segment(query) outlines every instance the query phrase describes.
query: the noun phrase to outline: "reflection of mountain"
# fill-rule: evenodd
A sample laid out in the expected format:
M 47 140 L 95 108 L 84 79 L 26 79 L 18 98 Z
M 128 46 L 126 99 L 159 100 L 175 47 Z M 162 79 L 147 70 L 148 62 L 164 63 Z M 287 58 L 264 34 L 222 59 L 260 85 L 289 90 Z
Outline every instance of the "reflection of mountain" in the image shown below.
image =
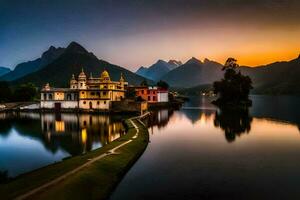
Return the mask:
M 223 110 L 218 110 L 215 115 L 214 123 L 215 127 L 219 127 L 224 131 L 226 139 L 228 142 L 232 142 L 235 140 L 236 136 L 240 136 L 244 133 L 248 133 L 250 131 L 251 127 L 252 118 L 253 117 L 249 116 L 249 111 L 247 110 L 239 110 L 225 109 L 221 109 Z
M 299 110 L 300 106 L 300 97 L 294 96 L 269 96 L 257 95 L 253 95 L 250 97 L 253 102 L 253 104 L 251 108 L 250 109 L 250 113 L 253 117 L 262 118 L 266 118 L 283 121 L 289 122 L 295 124 L 300 128 L 300 114 Z
M 185 103 L 181 111 L 193 124 L 197 122 L 203 114 L 207 115 L 208 116 L 213 115 L 216 109 L 216 107 L 210 103 L 213 100 L 208 97 L 195 96 L 191 96 L 189 101 L 185 102 Z
M 153 111 L 151 115 L 149 117 L 147 123 L 148 123 L 148 127 L 152 127 L 157 126 L 159 129 L 165 127 L 168 123 L 171 116 L 172 116 L 174 112 L 173 110 L 169 110 L 165 109 L 163 110 Z
M 185 108 L 180 111 L 193 123 L 191 124 L 195 124 L 197 121 L 201 120 L 201 117 L 203 117 L 207 118 L 214 114 L 215 112 L 215 110 L 209 110 L 197 108 L 193 109 L 195 108 Z
M 82 114 L 78 115 L 74 114 L 60 114 L 56 115 L 52 113 L 41 114 L 24 113 L 14 114 L 10 113 L 4 120 L 0 118 L 0 124 L 5 124 L 7 127 L 1 126 L 0 131 L 1 135 L 9 134 L 11 128 L 14 128 L 20 135 L 33 138 L 39 141 L 49 150 L 54 153 L 61 149 L 66 151 L 72 155 L 77 155 L 82 153 L 107 144 L 124 134 L 124 130 L 121 121 L 108 115 L 94 115 Z

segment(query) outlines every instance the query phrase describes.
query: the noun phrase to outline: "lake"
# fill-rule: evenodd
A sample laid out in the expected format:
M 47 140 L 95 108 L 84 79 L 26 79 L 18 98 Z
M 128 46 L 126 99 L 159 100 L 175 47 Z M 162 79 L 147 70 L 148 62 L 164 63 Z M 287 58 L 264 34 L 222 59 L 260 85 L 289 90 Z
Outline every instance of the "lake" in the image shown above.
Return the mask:
M 85 114 L 77 114 L 31 113 L 12 113 L 0 113 L 0 170 L 1 174 L 10 177 L 14 177 L 18 175 L 47 165 L 59 161 L 67 157 L 79 155 L 103 146 L 125 134 L 125 130 L 122 124 L 122 116 L 97 115 Z
M 285 96 L 251 96 L 254 105 L 247 111 L 236 112 L 216 109 L 210 102 L 210 98 L 193 97 L 178 111 L 160 110 L 148 120 L 150 137 L 150 142 L 145 152 L 125 176 L 112 195 L 110 200 L 129 199 L 249 199 L 300 199 L 300 187 L 300 98 Z

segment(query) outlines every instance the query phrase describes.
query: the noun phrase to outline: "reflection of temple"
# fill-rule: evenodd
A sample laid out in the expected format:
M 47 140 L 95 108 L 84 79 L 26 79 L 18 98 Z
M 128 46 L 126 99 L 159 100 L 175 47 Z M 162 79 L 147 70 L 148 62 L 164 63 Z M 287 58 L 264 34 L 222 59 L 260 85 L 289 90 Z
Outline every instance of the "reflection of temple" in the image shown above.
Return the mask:
M 55 144 L 59 143 L 59 147 L 65 145 L 65 149 L 72 154 L 79 154 L 83 152 L 89 151 L 95 148 L 103 146 L 109 143 L 124 134 L 124 130 L 121 121 L 114 121 L 110 116 L 106 115 L 94 115 L 84 114 L 80 115 L 72 114 L 41 114 L 41 125 L 42 131 L 46 137 L 47 143 L 55 145 Z
M 247 109 L 240 110 L 226 109 L 221 109 L 216 112 L 215 116 L 214 125 L 217 127 L 219 127 L 224 131 L 226 139 L 229 143 L 235 140 L 236 136 L 240 136 L 245 133 L 249 132 L 251 128 L 252 118 L 249 114 L 249 110 Z

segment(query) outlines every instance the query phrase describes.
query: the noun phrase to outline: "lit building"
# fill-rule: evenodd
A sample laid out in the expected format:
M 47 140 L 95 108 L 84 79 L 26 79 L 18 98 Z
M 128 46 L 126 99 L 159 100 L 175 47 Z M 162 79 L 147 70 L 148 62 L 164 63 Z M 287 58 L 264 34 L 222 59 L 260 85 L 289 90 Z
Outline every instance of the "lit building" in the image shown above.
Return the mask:
M 139 86 L 140 87 L 135 87 L 136 96 L 138 96 L 145 100 L 149 103 L 153 103 L 168 102 L 168 90 L 157 87 Z
M 116 101 L 121 101 L 125 96 L 125 87 L 129 84 L 125 80 L 122 73 L 119 81 L 111 81 L 109 74 L 105 69 L 101 74 L 100 78 L 93 78 L 91 74 L 89 78 L 87 77 L 83 70 L 82 70 L 77 80 L 73 74 L 70 83 L 70 88 L 52 88 L 48 83 L 41 91 L 41 100 L 40 105 L 41 109 L 54 109 L 58 110 L 63 109 L 71 109 L 94 110 L 109 110 L 111 107 L 111 102 Z

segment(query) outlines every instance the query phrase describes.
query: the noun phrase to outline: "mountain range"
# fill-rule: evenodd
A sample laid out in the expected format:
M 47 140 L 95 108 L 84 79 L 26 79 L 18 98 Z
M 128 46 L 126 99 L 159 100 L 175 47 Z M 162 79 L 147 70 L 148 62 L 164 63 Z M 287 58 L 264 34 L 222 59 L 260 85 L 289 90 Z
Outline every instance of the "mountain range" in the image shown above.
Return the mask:
M 12 85 L 14 85 L 31 82 L 40 87 L 49 82 L 51 86 L 62 87 L 67 87 L 72 74 L 78 75 L 83 67 L 87 75 L 92 73 L 94 77 L 99 76 L 101 72 L 105 69 L 110 73 L 112 80 L 118 80 L 122 71 L 129 84 L 138 85 L 146 78 L 150 85 L 159 80 L 165 80 L 171 87 L 185 89 L 190 88 L 189 91 L 196 90 L 200 88 L 208 88 L 214 81 L 219 80 L 223 77 L 222 64 L 208 59 L 201 61 L 193 57 L 183 64 L 179 61 L 174 60 L 166 61 L 160 60 L 148 67 L 142 67 L 135 73 L 116 65 L 110 63 L 104 60 L 98 59 L 93 53 L 89 52 L 79 44 L 75 42 L 71 42 L 66 48 L 56 47 L 52 46 L 46 51 L 38 59 L 18 64 L 12 72 L 7 68 L 0 67 L 0 80 L 10 81 Z M 300 57 L 287 61 L 277 62 L 266 65 L 253 67 L 245 66 L 241 66 L 238 68 L 242 73 L 251 77 L 254 87 L 253 92 L 267 94 L 300 94 Z
M 164 75 L 173 70 L 182 64 L 181 61 L 171 60 L 167 62 L 163 60 L 160 59 L 154 64 L 147 68 L 145 67 L 140 67 L 135 73 L 146 78 L 150 79 L 154 81 L 159 81 Z
M 8 73 L 1 77 L 0 78 L 2 80 L 8 81 L 12 81 L 22 77 L 26 75 L 37 71 L 40 69 L 41 69 L 53 61 L 57 58 L 63 53 L 65 49 L 63 48 L 55 48 L 54 46 L 50 46 L 50 48 L 46 51 L 43 53 L 41 57 L 36 59 L 32 61 L 24 62 L 17 65 L 14 70 Z
M 1 66 L 0 67 L 0 76 L 2 76 L 10 72 L 11 71 L 10 68 L 5 67 Z
M 223 74 L 222 70 L 222 65 L 216 62 L 205 59 L 203 62 L 193 57 L 193 58 L 189 59 L 187 62 L 173 70 L 164 75 L 161 79 L 165 81 L 170 85 L 173 87 L 182 87 L 187 88 L 192 87 L 197 85 L 208 84 L 212 83 L 212 82 L 221 78 Z
M 23 71 L 23 76 L 17 78 L 11 79 L 7 79 L 9 74 L 0 77 L 0 79 L 5 80 L 11 80 L 11 84 L 14 85 L 30 82 L 34 83 L 36 86 L 40 87 L 49 82 L 51 86 L 60 87 L 68 87 L 70 78 L 71 78 L 72 74 L 78 75 L 83 68 L 88 77 L 91 73 L 93 77 L 100 76 L 101 72 L 105 69 L 109 72 L 112 80 L 119 80 L 121 72 L 123 74 L 126 80 L 131 84 L 140 84 L 145 78 L 138 75 L 130 71 L 119 66 L 115 65 L 103 60 L 99 60 L 94 54 L 89 52 L 79 44 L 75 42 L 71 42 L 66 48 L 56 48 L 51 46 L 39 59 L 18 65 L 18 70 L 17 68 L 10 73 L 17 71 Z
M 251 77 L 254 86 L 253 93 L 268 94 L 300 94 L 300 56 L 297 58 L 289 61 L 277 62 L 266 65 L 253 67 L 245 66 L 241 66 L 238 68 L 242 73 Z M 222 78 L 224 72 L 221 70 L 223 65 L 217 62 L 206 59 L 203 62 L 194 58 L 192 58 L 182 65 L 164 75 L 161 79 L 169 83 L 172 87 L 181 88 L 190 88 L 190 90 L 201 88 L 201 86 L 205 86 L 212 85 L 213 82 Z

